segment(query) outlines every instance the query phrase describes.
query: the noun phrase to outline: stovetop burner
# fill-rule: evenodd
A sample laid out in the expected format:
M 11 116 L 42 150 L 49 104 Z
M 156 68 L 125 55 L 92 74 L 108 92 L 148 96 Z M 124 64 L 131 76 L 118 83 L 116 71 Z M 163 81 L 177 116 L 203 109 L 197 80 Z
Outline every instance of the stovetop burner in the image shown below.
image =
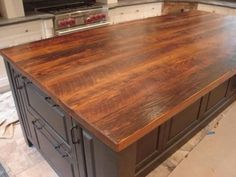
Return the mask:
M 44 7 L 36 8 L 35 10 L 39 12 L 43 12 L 50 13 L 55 15 L 60 14 L 67 13 L 75 11 L 86 10 L 98 8 L 100 8 L 104 6 L 100 3 L 87 4 L 85 3 L 77 3 L 75 4 L 67 4 L 59 6 Z

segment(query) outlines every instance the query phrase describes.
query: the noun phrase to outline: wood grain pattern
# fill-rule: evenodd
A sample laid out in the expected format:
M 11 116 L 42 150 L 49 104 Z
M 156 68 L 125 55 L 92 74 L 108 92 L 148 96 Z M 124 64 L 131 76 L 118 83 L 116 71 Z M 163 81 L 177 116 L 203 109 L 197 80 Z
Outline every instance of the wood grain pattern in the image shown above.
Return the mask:
M 48 94 L 75 119 L 107 145 L 117 152 L 122 150 L 153 130 L 176 114 L 231 77 L 236 74 L 236 17 L 213 14 L 197 11 L 193 11 L 175 15 L 158 17 L 105 27 L 54 38 L 2 50 L 3 56 L 13 64 L 31 80 Z

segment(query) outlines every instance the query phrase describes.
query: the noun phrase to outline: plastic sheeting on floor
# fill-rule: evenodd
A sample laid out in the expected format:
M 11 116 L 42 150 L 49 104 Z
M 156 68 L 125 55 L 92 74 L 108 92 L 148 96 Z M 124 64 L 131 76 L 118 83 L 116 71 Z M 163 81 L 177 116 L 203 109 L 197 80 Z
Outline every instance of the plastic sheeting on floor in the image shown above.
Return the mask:
M 14 127 L 19 121 L 15 107 L 12 95 L 12 94 L 10 91 L 2 94 L 0 94 L 0 139 L 12 138 L 14 134 Z

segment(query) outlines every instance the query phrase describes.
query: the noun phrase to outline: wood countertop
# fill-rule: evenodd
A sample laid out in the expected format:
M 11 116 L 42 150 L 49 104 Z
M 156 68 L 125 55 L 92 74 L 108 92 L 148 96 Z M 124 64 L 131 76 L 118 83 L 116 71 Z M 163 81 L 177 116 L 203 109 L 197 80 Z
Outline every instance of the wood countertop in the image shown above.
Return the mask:
M 217 86 L 236 74 L 236 17 L 213 14 L 197 11 L 193 11 L 174 16 L 163 16 L 95 29 L 31 43 L 2 50 L 2 55 L 49 95 L 72 116 L 93 134 L 115 151 L 120 151 L 136 141 L 191 104 Z

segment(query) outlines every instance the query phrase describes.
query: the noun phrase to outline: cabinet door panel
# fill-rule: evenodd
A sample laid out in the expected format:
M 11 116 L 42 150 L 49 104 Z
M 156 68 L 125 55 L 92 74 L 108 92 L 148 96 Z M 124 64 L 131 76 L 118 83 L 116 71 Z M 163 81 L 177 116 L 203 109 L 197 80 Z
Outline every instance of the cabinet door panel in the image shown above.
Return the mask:
M 159 146 L 158 148 L 159 142 L 159 129 L 156 129 L 141 139 L 137 142 L 137 155 L 136 162 L 137 164 L 141 162 L 151 155 L 159 150 Z
M 191 129 L 191 127 L 196 125 L 197 123 L 200 111 L 201 99 L 200 99 L 194 103 L 180 113 L 175 116 L 169 121 L 169 125 L 167 131 L 168 131 L 167 146 L 168 146 L 175 142 L 175 140 L 178 140 L 178 136 L 179 137 L 190 129 Z
M 62 145 L 64 144 L 59 141 L 61 140 L 55 140 L 52 138 L 56 136 L 51 134 L 47 132 L 49 132 L 49 130 L 46 130 L 45 125 L 39 123 L 39 121 L 34 123 L 38 139 L 39 145 L 39 149 L 43 155 L 49 162 L 59 175 L 61 177 L 75 177 L 74 175 L 74 171 L 73 166 L 70 161 L 70 152 L 67 151 L 65 147 L 67 145 Z
M 227 92 L 227 96 L 232 96 L 230 95 L 235 94 L 236 90 L 236 76 L 235 76 L 231 78 L 229 83 L 229 87 Z
M 32 144 L 32 143 L 36 142 L 34 137 L 33 134 L 33 128 L 31 128 L 29 122 L 30 120 L 27 115 L 25 111 L 23 95 L 24 91 L 22 90 L 24 89 L 23 84 L 21 78 L 22 77 L 20 73 L 13 68 L 12 68 L 8 62 L 6 62 L 7 69 L 8 73 L 8 77 L 9 76 L 13 94 L 15 101 L 19 119 L 20 121 L 23 132 L 23 134 L 25 137 L 26 142 L 30 147 Z
M 228 85 L 228 81 L 226 82 L 225 82 L 216 88 L 212 91 L 210 92 L 208 100 L 207 109 L 208 110 L 217 105 L 222 100 L 226 97 L 226 94 Z
M 203 120 L 207 118 L 217 109 L 222 106 L 222 102 L 223 104 L 226 100 L 228 96 L 232 96 L 233 93 L 230 88 L 230 81 L 233 79 L 230 79 L 214 89 L 203 97 L 202 102 L 202 104 L 200 114 L 200 120 Z

